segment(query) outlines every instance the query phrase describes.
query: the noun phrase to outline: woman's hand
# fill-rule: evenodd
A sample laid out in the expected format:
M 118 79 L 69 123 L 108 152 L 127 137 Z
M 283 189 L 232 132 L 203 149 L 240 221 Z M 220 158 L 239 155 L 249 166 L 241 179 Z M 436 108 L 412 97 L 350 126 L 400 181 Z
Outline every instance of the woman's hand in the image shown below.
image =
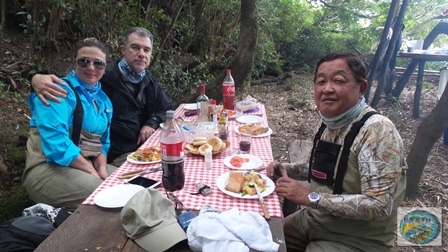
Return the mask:
M 39 99 L 46 105 L 49 105 L 48 99 L 52 100 L 59 103 L 62 101 L 57 97 L 61 97 L 65 98 L 68 92 L 54 83 L 58 83 L 62 85 L 66 85 L 67 84 L 55 75 L 49 75 L 37 74 L 32 77 L 31 84 Z
M 107 169 L 107 167 L 106 166 L 102 166 L 102 167 L 97 168 L 97 172 L 100 178 L 104 180 L 108 178 L 107 177 L 109 176 Z
M 98 178 L 101 178 L 97 171 L 94 167 L 91 162 L 85 159 L 82 155 L 78 155 L 77 159 L 74 160 L 69 166 L 82 171 L 83 171 L 94 176 Z
M 104 180 L 109 176 L 109 174 L 107 170 L 107 159 L 105 155 L 104 154 L 100 154 L 100 155 L 92 159 L 95 169 L 99 175 L 100 178 Z
M 101 179 L 100 175 L 99 174 L 95 169 L 91 170 L 89 168 L 89 172 L 88 170 L 87 173 L 93 176 Z

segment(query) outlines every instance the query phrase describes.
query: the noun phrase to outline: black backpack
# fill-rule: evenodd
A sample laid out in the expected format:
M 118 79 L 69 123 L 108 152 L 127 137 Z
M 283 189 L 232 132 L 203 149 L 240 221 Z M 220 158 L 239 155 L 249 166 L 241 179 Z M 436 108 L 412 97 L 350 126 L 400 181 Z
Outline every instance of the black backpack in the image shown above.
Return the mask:
M 0 252 L 19 252 L 34 251 L 38 247 L 40 243 L 48 237 L 55 229 L 53 223 L 44 217 L 36 216 L 22 216 L 4 222 L 0 224 Z

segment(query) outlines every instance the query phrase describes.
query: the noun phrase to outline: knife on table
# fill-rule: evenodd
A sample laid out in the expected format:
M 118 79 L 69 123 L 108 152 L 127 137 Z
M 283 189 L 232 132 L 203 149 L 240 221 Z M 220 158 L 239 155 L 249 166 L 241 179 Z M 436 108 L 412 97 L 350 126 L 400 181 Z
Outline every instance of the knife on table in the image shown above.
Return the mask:
M 263 196 L 262 196 L 259 188 L 256 183 L 254 183 L 254 187 L 255 187 L 258 198 L 259 198 L 260 204 L 262 208 L 264 217 L 266 220 L 270 220 L 270 215 L 266 206 L 264 202 Z
M 162 169 L 161 165 L 160 167 L 152 168 L 148 170 L 142 169 L 136 170 L 129 172 L 124 173 L 119 176 L 119 179 L 127 179 L 135 176 L 136 175 L 142 175 L 159 171 L 163 170 Z

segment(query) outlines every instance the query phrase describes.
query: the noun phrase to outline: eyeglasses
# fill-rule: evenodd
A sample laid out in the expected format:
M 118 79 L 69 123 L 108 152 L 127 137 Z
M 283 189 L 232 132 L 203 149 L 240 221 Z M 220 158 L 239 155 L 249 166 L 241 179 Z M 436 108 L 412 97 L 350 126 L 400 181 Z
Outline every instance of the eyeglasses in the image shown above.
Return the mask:
M 174 203 L 175 209 L 180 212 L 186 211 L 186 209 L 183 204 L 174 194 L 170 192 L 166 192 L 167 198 Z
M 88 58 L 84 57 L 76 59 L 76 62 L 79 67 L 85 68 L 89 66 L 92 61 Z M 101 60 L 97 59 L 93 61 L 93 65 L 96 70 L 100 71 L 105 69 L 106 65 L 106 63 Z

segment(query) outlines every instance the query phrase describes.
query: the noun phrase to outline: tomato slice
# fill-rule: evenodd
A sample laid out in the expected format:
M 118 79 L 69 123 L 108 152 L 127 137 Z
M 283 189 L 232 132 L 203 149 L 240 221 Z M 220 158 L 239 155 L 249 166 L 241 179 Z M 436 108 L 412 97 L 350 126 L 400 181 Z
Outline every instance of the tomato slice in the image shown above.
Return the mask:
M 235 156 L 230 159 L 230 164 L 235 167 L 239 168 L 241 167 L 243 163 L 249 162 L 251 160 L 248 158 L 243 158 L 239 156 Z

